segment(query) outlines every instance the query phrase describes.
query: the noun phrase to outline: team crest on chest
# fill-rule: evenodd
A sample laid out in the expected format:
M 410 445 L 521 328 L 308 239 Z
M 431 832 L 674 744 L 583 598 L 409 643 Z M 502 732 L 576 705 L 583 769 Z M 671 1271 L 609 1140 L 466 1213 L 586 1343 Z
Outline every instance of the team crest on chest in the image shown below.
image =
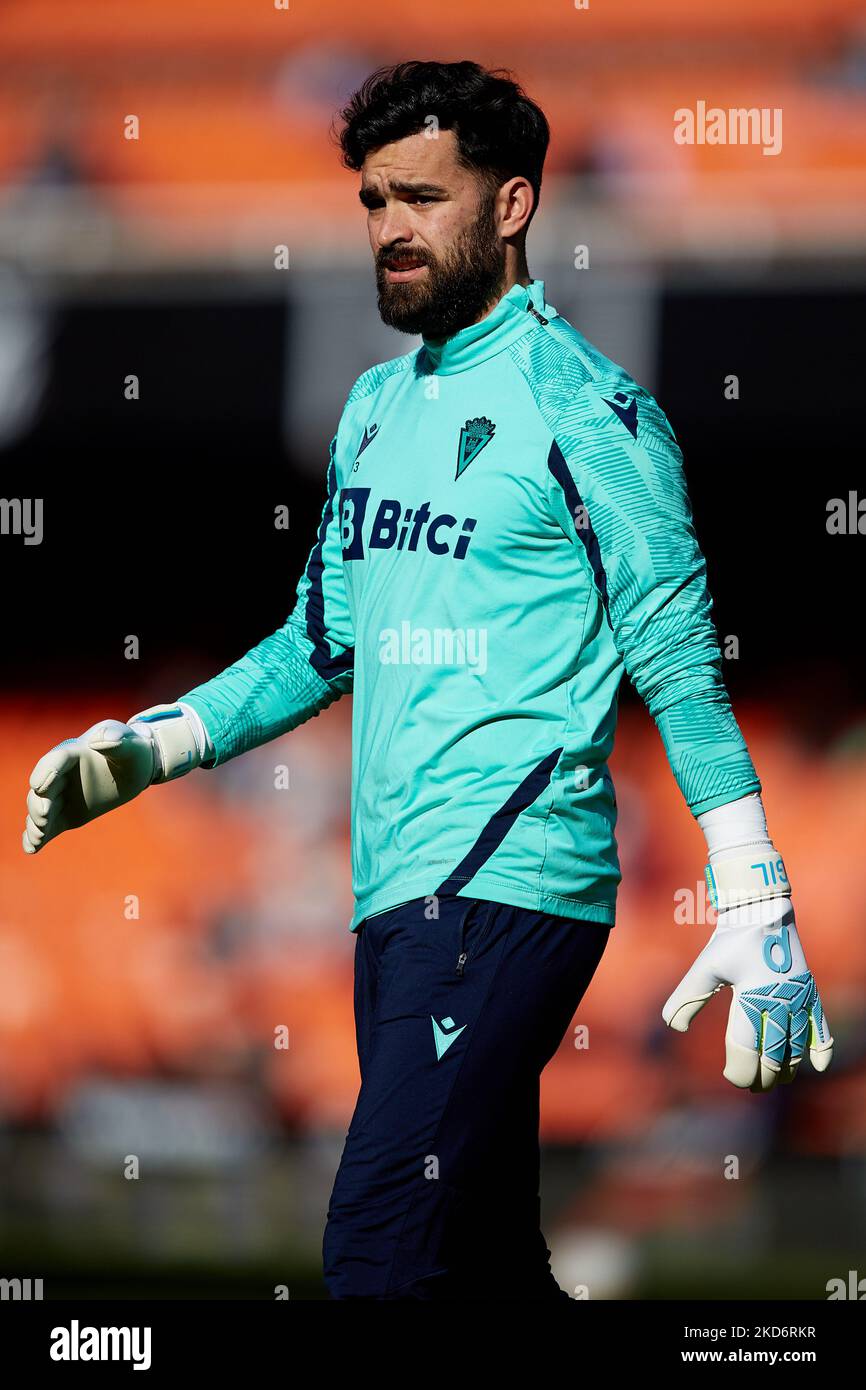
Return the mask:
M 492 438 L 495 430 L 495 424 L 485 417 L 479 417 L 467 421 L 461 429 L 458 447 L 457 467 L 455 478 L 455 482 Z

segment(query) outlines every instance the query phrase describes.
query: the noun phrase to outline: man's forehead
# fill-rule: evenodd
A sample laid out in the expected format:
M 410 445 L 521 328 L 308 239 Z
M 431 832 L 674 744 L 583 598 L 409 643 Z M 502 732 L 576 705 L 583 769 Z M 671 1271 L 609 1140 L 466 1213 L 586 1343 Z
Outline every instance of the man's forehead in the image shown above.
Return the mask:
M 440 131 L 435 139 L 420 132 L 385 145 L 367 155 L 361 169 L 362 185 L 386 186 L 392 181 L 414 182 L 418 181 L 447 183 L 452 186 L 463 181 L 466 171 L 457 163 L 455 138 L 452 131 Z

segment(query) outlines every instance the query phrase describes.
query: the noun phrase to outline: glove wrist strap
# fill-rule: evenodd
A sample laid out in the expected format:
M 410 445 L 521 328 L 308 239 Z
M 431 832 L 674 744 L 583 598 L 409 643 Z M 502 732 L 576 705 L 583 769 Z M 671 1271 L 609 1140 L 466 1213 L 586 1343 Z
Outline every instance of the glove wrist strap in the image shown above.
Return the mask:
M 710 899 L 714 908 L 724 910 L 763 900 L 791 896 L 791 887 L 782 858 L 773 845 L 765 844 L 750 849 L 746 847 L 728 857 L 706 864 L 705 873 Z
M 177 704 L 161 704 L 149 708 L 133 716 L 127 722 L 132 726 L 141 725 L 146 726 L 140 731 L 152 740 L 155 750 L 155 768 L 152 784 L 170 781 L 184 775 L 199 766 L 201 760 L 197 742 L 189 721 Z

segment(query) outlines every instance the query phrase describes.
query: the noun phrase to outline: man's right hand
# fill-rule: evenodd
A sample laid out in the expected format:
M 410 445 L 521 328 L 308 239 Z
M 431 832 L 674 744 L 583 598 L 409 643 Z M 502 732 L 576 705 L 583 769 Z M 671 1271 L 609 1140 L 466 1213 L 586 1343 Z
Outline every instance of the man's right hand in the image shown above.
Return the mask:
M 34 855 L 50 840 L 65 831 L 79 827 L 134 798 L 152 782 L 158 769 L 157 751 L 148 725 L 134 727 L 114 719 L 106 719 L 95 724 L 77 738 L 68 739 L 50 750 L 37 762 L 31 774 L 27 803 L 28 814 L 22 840 L 24 851 Z

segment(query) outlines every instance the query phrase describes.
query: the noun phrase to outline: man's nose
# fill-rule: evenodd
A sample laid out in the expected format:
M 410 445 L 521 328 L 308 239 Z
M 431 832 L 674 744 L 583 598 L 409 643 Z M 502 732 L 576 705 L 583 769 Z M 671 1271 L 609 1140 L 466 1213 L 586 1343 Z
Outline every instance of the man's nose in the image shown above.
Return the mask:
M 412 230 L 407 210 L 404 204 L 398 200 L 392 205 L 387 205 L 377 228 L 377 240 L 380 247 L 384 248 L 396 242 L 401 242 L 411 240 Z

